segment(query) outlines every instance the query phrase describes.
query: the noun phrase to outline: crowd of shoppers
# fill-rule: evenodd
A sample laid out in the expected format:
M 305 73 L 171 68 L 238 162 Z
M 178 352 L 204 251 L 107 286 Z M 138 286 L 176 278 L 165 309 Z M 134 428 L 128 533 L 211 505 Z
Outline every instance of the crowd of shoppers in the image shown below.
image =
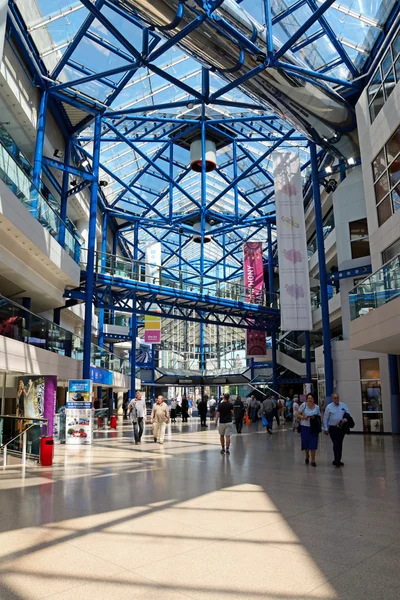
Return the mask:
M 201 427 L 207 427 L 207 415 L 209 414 L 211 422 L 215 421 L 220 436 L 221 454 L 230 454 L 230 444 L 234 420 L 237 434 L 242 434 L 244 419 L 249 423 L 261 419 L 268 433 L 272 434 L 274 417 L 279 427 L 282 420 L 291 422 L 293 431 L 300 433 L 301 450 L 305 452 L 305 464 L 316 468 L 316 453 L 318 449 L 319 436 L 322 432 L 331 438 L 334 457 L 332 464 L 337 468 L 344 466 L 342 461 L 343 441 L 346 434 L 355 424 L 345 403 L 341 402 L 337 393 L 332 395 L 332 403 L 327 405 L 322 419 L 320 408 L 316 403 L 312 394 L 308 394 L 304 402 L 300 403 L 298 395 L 294 395 L 292 399 L 268 395 L 261 403 L 254 394 L 243 401 L 239 395 L 231 403 L 229 394 L 225 393 L 218 402 L 215 398 L 204 395 L 196 402 Z M 185 397 L 171 400 L 169 408 L 163 396 L 159 395 L 152 408 L 150 422 L 153 427 L 153 441 L 163 445 L 165 436 L 166 426 L 170 421 L 175 424 L 178 411 L 182 416 L 182 423 L 188 422 L 190 408 L 194 407 L 194 401 Z M 135 398 L 128 403 L 127 412 L 132 424 L 135 445 L 141 444 L 146 418 L 146 406 L 141 392 L 137 392 Z

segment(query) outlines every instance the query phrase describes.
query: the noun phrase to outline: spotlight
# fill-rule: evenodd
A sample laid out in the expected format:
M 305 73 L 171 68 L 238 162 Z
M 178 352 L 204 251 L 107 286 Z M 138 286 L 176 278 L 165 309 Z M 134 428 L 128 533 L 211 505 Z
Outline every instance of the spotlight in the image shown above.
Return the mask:
M 351 157 L 352 158 L 349 158 L 347 162 L 349 163 L 347 164 L 351 166 L 356 164 L 356 162 L 355 158 Z
M 331 166 L 327 166 L 325 170 L 326 172 L 326 173 L 330 174 L 334 171 L 333 170 Z
M 187 108 L 189 109 L 193 109 L 194 107 L 194 103 L 193 101 L 189 101 L 186 105 Z
M 77 185 L 77 180 L 74 179 L 70 181 L 71 186 L 74 187 Z
M 64 154 L 61 150 L 57 149 L 55 149 L 53 153 L 53 156 L 56 158 L 61 158 L 59 159 L 63 158 Z
M 99 182 L 99 186 L 101 187 L 105 187 L 108 186 L 108 181 L 104 180 L 100 180 Z
M 181 226 L 179 229 L 179 234 L 182 234 L 183 233 L 183 229 Z

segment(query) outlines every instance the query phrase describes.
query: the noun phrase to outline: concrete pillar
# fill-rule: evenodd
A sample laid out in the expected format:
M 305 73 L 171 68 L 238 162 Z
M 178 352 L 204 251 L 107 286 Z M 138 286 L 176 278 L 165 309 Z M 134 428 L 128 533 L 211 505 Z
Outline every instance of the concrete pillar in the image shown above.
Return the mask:
M 117 395 L 117 415 L 123 415 L 123 396 L 124 396 L 123 392 L 118 392 Z

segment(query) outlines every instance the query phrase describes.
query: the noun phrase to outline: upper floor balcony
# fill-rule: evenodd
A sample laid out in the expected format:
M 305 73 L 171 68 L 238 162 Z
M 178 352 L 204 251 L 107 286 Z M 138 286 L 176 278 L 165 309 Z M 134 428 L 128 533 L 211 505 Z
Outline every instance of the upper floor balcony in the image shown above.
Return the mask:
M 73 223 L 67 217 L 64 222 L 60 216 L 58 203 L 43 183 L 40 190 L 36 189 L 32 183 L 33 167 L 4 130 L 0 126 L 0 178 L 19 200 L 50 234 L 54 239 L 58 241 L 66 252 L 78 263 L 80 256 L 80 248 L 83 240 Z
M 400 254 L 391 260 L 356 286 L 349 294 L 351 318 L 350 331 L 350 339 L 351 347 L 355 349 L 385 353 L 400 354 Z

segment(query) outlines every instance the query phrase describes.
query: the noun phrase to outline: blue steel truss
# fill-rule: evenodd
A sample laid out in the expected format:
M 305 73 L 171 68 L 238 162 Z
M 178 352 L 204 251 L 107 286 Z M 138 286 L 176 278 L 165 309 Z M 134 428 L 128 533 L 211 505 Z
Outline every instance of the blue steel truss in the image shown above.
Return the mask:
M 112 233 L 112 245 L 103 234 L 102 251 L 142 260 L 147 243 L 161 241 L 163 267 L 182 270 L 188 280 L 207 274 L 223 280 L 235 279 L 242 274 L 242 245 L 245 240 L 266 239 L 268 229 L 270 255 L 275 237 L 275 213 L 271 153 L 278 149 L 292 149 L 300 155 L 306 198 L 316 192 L 326 168 L 346 172 L 346 158 L 357 164 L 357 146 L 346 142 L 355 126 L 354 105 L 389 40 L 388 30 L 399 18 L 399 3 L 394 0 L 385 1 L 384 11 L 376 1 L 364 2 L 362 15 L 354 10 L 351 0 L 198 0 L 189 4 L 170 0 L 177 13 L 169 23 L 152 23 L 151 6 L 166 4 L 161 1 L 111 0 L 58 0 L 56 13 L 53 0 L 38 0 L 34 20 L 27 1 L 9 0 L 8 34 L 28 69 L 33 84 L 42 90 L 34 164 L 33 181 L 37 185 L 45 168 L 50 175 L 55 169 L 64 173 L 60 190 L 60 215 L 67 216 L 69 198 L 90 186 L 89 248 L 87 270 L 80 290 L 66 291 L 66 297 L 95 303 L 103 312 L 136 301 L 135 316 L 148 310 L 149 301 L 167 313 L 173 304 L 151 292 L 141 297 L 137 289 L 117 290 L 104 281 L 94 280 L 94 251 L 98 208 Z M 311 127 L 300 105 L 278 91 L 263 94 L 270 84 L 262 77 L 279 77 L 278 90 L 289 82 L 294 92 L 300 87 L 329 98 L 348 116 L 341 125 L 320 122 L 319 130 Z M 187 141 L 199 137 L 202 141 L 202 158 L 205 165 L 205 140 L 209 137 L 220 140 L 217 169 L 211 173 L 190 171 Z M 191 298 L 191 305 L 182 309 L 182 319 L 189 315 L 203 324 L 248 318 L 246 311 L 234 314 L 235 307 L 209 304 L 206 311 Z M 65 139 L 64 161 L 43 155 L 46 114 L 50 109 L 55 115 Z M 233 50 L 227 65 L 200 54 L 192 40 L 205 28 L 225 48 Z M 84 377 L 89 373 L 91 310 L 86 311 Z M 329 317 L 323 304 L 324 336 L 329 344 Z M 193 234 L 204 240 L 206 232 L 212 235 L 212 243 L 194 243 Z M 277 315 L 270 315 L 264 323 L 272 332 Z M 318 240 L 323 252 L 322 222 L 317 221 Z M 175 292 L 182 304 L 187 300 L 180 291 Z M 268 262 L 271 284 L 273 262 Z M 342 158 L 334 165 L 333 154 Z

